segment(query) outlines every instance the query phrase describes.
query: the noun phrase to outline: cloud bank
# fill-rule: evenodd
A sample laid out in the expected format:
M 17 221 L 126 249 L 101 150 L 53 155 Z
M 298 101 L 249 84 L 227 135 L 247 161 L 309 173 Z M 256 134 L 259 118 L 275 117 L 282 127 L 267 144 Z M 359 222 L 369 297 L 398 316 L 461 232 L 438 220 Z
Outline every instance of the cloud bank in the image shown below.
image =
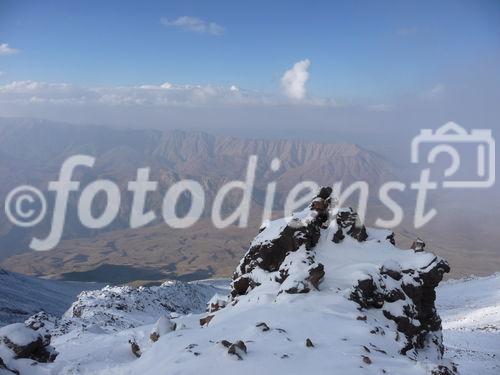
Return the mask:
M 10 47 L 8 43 L 1 43 L 0 46 L 0 56 L 6 56 L 15 54 L 19 52 L 19 50 L 14 48 Z
M 178 18 L 173 20 L 165 18 L 161 18 L 161 22 L 164 26 L 178 28 L 183 30 L 197 33 L 202 34 L 208 34 L 212 35 L 217 36 L 223 35 L 225 29 L 220 25 L 214 22 L 209 22 L 196 17 L 188 16 L 182 16 Z
M 243 105 L 263 105 L 277 103 L 279 98 L 256 91 L 242 89 L 234 85 L 229 86 L 205 85 L 181 85 L 168 82 L 157 85 L 146 84 L 135 86 L 89 87 L 82 87 L 66 83 L 52 83 L 27 80 L 23 81 L 16 81 L 0 86 L 0 103 L 33 104 L 39 103 L 52 104 L 97 105 L 120 106 L 212 106 Z
M 307 59 L 295 63 L 293 67 L 285 72 L 281 80 L 281 83 L 284 91 L 287 96 L 292 99 L 301 100 L 305 98 L 307 93 L 305 86 L 309 78 L 309 74 L 308 70 L 310 66 L 310 61 Z

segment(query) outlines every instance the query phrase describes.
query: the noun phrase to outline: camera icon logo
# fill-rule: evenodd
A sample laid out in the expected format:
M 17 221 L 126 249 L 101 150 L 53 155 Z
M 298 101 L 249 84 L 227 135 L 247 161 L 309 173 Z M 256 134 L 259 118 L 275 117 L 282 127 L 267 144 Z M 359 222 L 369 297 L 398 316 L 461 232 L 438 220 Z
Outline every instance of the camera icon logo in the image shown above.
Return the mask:
M 444 176 L 448 179 L 442 182 L 443 188 L 487 188 L 492 187 L 495 183 L 495 141 L 492 136 L 491 130 L 487 129 L 473 129 L 469 134 L 464 128 L 453 122 L 448 122 L 437 129 L 434 133 L 432 129 L 422 129 L 419 135 L 413 138 L 411 146 L 411 162 L 416 163 L 420 162 L 419 158 L 422 145 L 427 144 L 433 146 L 427 154 L 427 163 L 434 164 L 439 154 L 446 153 L 451 157 L 451 164 L 444 170 Z M 473 146 L 476 157 L 475 164 L 475 179 L 467 179 L 447 180 L 459 171 L 461 164 L 460 152 L 453 146 L 464 145 L 465 144 Z

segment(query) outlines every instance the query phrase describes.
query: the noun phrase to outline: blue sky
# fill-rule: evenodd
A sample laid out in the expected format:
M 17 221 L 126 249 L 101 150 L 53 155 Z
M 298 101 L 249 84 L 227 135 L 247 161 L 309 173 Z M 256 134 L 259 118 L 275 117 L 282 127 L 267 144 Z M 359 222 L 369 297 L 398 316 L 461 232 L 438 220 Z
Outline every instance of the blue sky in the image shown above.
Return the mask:
M 147 1 L 18 1 L 0 0 L 0 42 L 19 51 L 9 56 L 0 56 L 0 82 L 28 80 L 50 82 L 62 82 L 82 86 L 110 86 L 150 84 L 160 84 L 166 81 L 181 84 L 237 85 L 245 88 L 273 92 L 279 91 L 281 75 L 296 62 L 306 58 L 311 61 L 308 92 L 318 97 L 373 98 L 410 93 L 433 87 L 450 75 L 481 68 L 484 63 L 493 64 L 500 61 L 500 1 L 319 1 L 315 2 L 295 1 Z M 214 23 L 224 29 L 218 35 L 208 32 L 190 31 L 178 26 L 162 24 L 162 17 L 172 22 L 183 16 L 195 17 L 207 23 Z
M 406 156 L 408 141 L 422 128 L 435 128 L 451 120 L 466 128 L 500 129 L 500 0 L 388 1 L 75 1 L 44 1 L 0 0 L 0 117 L 33 117 L 70 123 L 111 125 L 133 127 L 193 129 L 240 136 L 291 138 L 354 142 L 382 152 L 391 157 L 394 152 Z

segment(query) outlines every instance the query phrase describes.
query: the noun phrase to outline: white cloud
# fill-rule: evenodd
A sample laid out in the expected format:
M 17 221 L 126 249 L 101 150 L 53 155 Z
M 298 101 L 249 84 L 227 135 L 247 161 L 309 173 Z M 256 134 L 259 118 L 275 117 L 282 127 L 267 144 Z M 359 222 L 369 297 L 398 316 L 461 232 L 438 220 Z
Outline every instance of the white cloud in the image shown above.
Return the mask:
M 285 72 L 281 80 L 281 83 L 285 93 L 289 98 L 299 100 L 304 99 L 306 95 L 306 88 L 305 86 L 309 78 L 309 74 L 308 70 L 310 66 L 310 61 L 307 59 L 295 63 L 293 67 Z
M 6 56 L 15 54 L 19 52 L 19 50 L 14 48 L 10 47 L 8 43 L 1 43 L 0 46 L 0 56 L 2 55 Z
M 442 83 L 437 83 L 437 84 L 428 90 L 423 92 L 421 96 L 427 99 L 435 99 L 439 98 L 443 96 L 446 90 L 446 86 Z
M 223 34 L 225 29 L 220 25 L 214 22 L 209 22 L 196 17 L 186 16 L 182 16 L 174 20 L 170 20 L 166 18 L 161 18 L 161 23 L 168 27 L 175 27 L 179 28 L 183 30 L 194 32 L 202 34 L 208 34 L 212 35 L 219 36 Z

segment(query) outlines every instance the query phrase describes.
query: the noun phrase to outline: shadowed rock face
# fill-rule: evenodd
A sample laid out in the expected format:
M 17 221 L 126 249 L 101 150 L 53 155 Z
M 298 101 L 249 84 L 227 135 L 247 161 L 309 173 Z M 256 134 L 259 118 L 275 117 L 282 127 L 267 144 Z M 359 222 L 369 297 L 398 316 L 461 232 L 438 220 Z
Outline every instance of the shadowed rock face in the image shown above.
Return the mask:
M 308 266 L 308 276 L 285 289 L 286 293 L 308 293 L 311 287 L 317 288 L 324 275 L 324 269 L 323 265 L 315 262 L 313 249 L 320 237 L 320 229 L 329 219 L 328 211 L 330 207 L 332 189 L 324 186 L 310 205 L 310 209 L 315 213 L 314 218 L 305 225 L 299 225 L 293 219 L 284 227 L 276 238 L 252 246 L 242 260 L 233 276 L 231 295 L 233 297 L 245 294 L 260 284 L 251 274 L 256 268 L 269 272 L 280 271 L 276 281 L 283 284 L 289 276 L 289 266 L 285 261 L 288 255 L 305 247 L 305 256 L 303 262 Z
M 368 237 L 365 225 L 361 224 L 359 220 L 358 215 L 352 208 L 348 208 L 350 209 L 340 210 L 336 217 L 338 228 L 332 240 L 336 243 L 340 243 L 344 239 L 346 235 L 348 235 L 360 242 L 366 241 Z
M 440 334 L 441 330 L 441 320 L 435 307 L 436 294 L 435 289 L 442 279 L 444 274 L 450 271 L 448 263 L 441 258 L 435 257 L 427 266 L 421 269 L 396 270 L 381 268 L 379 276 L 360 280 L 351 293 L 350 299 L 358 303 L 362 309 L 382 309 L 384 316 L 396 323 L 397 330 L 403 334 L 406 339 L 406 344 L 401 351 L 403 355 L 411 350 L 425 349 L 429 338 L 439 351 L 439 356 L 443 355 L 443 346 Z M 387 303 L 392 303 L 400 300 L 404 302 L 402 312 L 399 316 L 384 308 Z M 392 285 L 391 289 L 386 285 Z

